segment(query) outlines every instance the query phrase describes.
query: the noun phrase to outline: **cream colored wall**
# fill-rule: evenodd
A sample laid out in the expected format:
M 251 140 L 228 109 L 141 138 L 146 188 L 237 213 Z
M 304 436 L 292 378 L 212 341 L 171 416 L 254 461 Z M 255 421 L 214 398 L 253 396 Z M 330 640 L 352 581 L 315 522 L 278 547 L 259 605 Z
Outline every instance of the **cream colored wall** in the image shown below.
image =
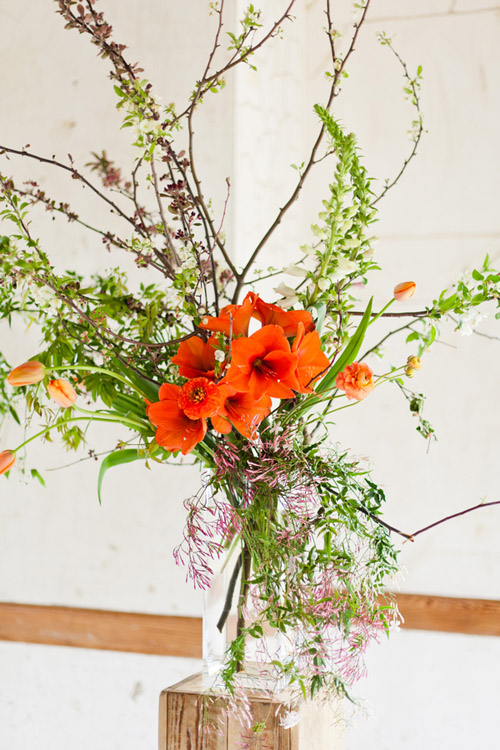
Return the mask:
M 381 181 L 395 172 L 408 148 L 406 132 L 412 113 L 402 98 L 400 70 L 388 51 L 376 44 L 375 31 L 386 30 L 413 70 L 421 63 L 425 72 L 422 99 L 427 131 L 417 160 L 381 206 L 377 252 L 385 271 L 373 280 L 377 303 L 382 305 L 396 282 L 412 277 L 418 284 L 415 306 L 424 306 L 465 268 L 480 264 L 486 252 L 498 260 L 500 231 L 497 178 L 500 158 L 496 140 L 500 102 L 498 80 L 500 15 L 493 2 L 457 0 L 375 0 L 334 113 L 357 134 L 369 171 Z M 98 507 L 94 491 L 98 467 L 88 461 L 66 471 L 46 472 L 47 490 L 6 480 L 0 487 L 0 600 L 197 615 L 201 603 L 172 561 L 171 550 L 180 537 L 183 523 L 182 499 L 198 486 L 197 470 L 156 466 L 151 473 L 133 464 L 106 478 L 104 506 Z M 393 392 L 379 390 L 357 409 L 340 412 L 333 438 L 374 462 L 374 476 L 388 495 L 387 520 L 410 531 L 484 498 L 496 501 L 499 478 L 496 390 L 500 343 L 477 336 L 462 338 L 449 327 L 425 359 L 415 386 L 429 394 L 426 411 L 440 438 L 428 451 L 403 403 Z M 304 160 L 315 125 L 311 106 L 323 96 L 327 51 L 321 32 L 321 3 L 301 0 L 295 24 L 257 60 L 261 76 L 241 68 L 230 85 L 200 112 L 199 134 L 211 134 L 201 161 L 206 190 L 221 204 L 226 176 L 232 174 L 232 200 L 228 231 L 237 259 L 242 260 L 288 195 L 294 174 L 288 164 Z M 154 746 L 155 696 L 160 688 L 195 668 L 188 661 L 0 643 L 0 748 L 22 749 L 36 730 L 38 747 L 107 750 Z M 84 38 L 64 31 L 53 2 L 29 0 L 15 5 L 0 0 L 2 102 L 1 142 L 63 157 L 69 152 L 82 164 L 90 151 L 105 147 L 119 162 L 132 163 L 125 130 L 120 133 L 106 66 Z M 500 649 L 496 639 L 403 632 L 369 656 L 370 676 L 357 692 L 370 698 L 380 719 L 348 736 L 348 749 L 489 746 L 498 689 L 491 665 L 498 664 Z M 119 38 L 127 41 L 165 101 L 185 99 L 210 44 L 204 1 L 100 0 Z M 456 521 L 403 548 L 401 558 L 406 570 L 402 591 L 498 598 L 500 510 L 490 509 Z M 326 193 L 329 166 L 325 162 L 271 243 L 263 265 L 293 260 Z M 91 237 L 40 216 L 42 237 L 63 262 L 89 270 L 112 263 Z M 100 210 L 90 196 L 48 168 L 11 160 L 12 174 L 36 175 L 57 199 L 69 188 L 83 214 Z M 14 362 L 29 357 L 35 344 L 32 333 L 1 327 L 2 347 Z M 56 467 L 69 460 L 51 445 L 34 451 L 39 469 Z M 342 29 L 351 18 L 350 3 L 336 3 Z M 480 330 L 499 336 L 492 312 Z M 15 440 L 12 424 L 1 435 L 2 448 Z M 271 18 L 284 5 L 274 0 L 265 4 Z M 410 352 L 396 345 L 390 349 L 399 362 Z M 92 439 L 98 447 L 105 438 L 94 433 Z

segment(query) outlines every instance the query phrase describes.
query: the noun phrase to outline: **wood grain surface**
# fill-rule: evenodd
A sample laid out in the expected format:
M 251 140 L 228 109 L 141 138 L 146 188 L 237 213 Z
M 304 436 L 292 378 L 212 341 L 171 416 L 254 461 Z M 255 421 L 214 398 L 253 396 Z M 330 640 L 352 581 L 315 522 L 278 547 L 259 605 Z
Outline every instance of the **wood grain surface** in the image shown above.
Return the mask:
M 201 658 L 202 619 L 196 618 L 63 607 L 8 603 L 0 603 L 0 640 L 101 649 L 150 654 Z M 416 594 L 397 594 L 396 599 L 404 620 L 403 628 L 494 636 L 500 636 L 500 601 L 480 599 L 455 598 Z
M 480 599 L 444 597 L 440 596 L 408 594 L 399 593 L 396 597 L 399 609 L 404 619 L 403 628 L 436 631 L 479 635 L 500 636 L 500 601 Z
M 200 618 L 170 616 L 52 606 L 0 603 L 0 640 L 56 645 L 161 655 L 201 658 L 202 626 Z
M 243 747 L 247 750 L 341 750 L 343 746 L 343 726 L 333 710 L 328 705 L 311 702 L 300 707 L 300 722 L 288 730 L 282 726 L 282 719 L 288 710 L 286 703 L 286 694 L 269 696 L 246 690 L 251 721 L 250 727 L 241 724 L 236 710 L 227 711 L 227 700 L 222 696 L 208 695 L 200 675 L 194 675 L 162 692 L 160 697 L 159 750 L 237 750 Z

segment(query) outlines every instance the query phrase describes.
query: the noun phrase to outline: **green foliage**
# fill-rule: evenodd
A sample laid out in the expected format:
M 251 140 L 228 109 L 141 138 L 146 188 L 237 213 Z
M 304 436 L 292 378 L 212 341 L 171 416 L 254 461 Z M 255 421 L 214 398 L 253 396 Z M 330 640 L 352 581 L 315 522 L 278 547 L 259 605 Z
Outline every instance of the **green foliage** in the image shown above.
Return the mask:
M 231 500 L 242 542 L 252 557 L 252 573 L 249 580 L 251 609 L 255 612 L 238 638 L 231 643 L 226 654 L 223 676 L 226 685 L 230 688 L 243 655 L 244 637 L 259 641 L 264 638 L 263 624 L 279 630 L 290 647 L 290 656 L 274 662 L 289 681 L 311 696 L 334 680 L 343 685 L 342 668 L 332 662 L 326 643 L 336 637 L 340 642 L 356 633 L 359 624 L 384 629 L 395 616 L 388 605 L 382 614 L 378 600 L 388 576 L 397 570 L 397 553 L 387 529 L 379 521 L 385 501 L 384 493 L 348 454 L 305 443 L 303 434 L 295 428 L 280 433 L 274 428 L 272 440 L 259 444 L 238 447 L 238 463 L 229 465 L 226 474 L 219 470 L 212 482 L 214 490 L 222 490 Z M 366 644 L 364 637 L 353 641 L 351 657 L 361 656 Z
M 97 490 L 100 505 L 102 501 L 101 489 L 104 477 L 109 469 L 127 463 L 137 460 L 144 457 L 137 449 L 122 449 L 109 454 L 101 463 L 98 477 Z

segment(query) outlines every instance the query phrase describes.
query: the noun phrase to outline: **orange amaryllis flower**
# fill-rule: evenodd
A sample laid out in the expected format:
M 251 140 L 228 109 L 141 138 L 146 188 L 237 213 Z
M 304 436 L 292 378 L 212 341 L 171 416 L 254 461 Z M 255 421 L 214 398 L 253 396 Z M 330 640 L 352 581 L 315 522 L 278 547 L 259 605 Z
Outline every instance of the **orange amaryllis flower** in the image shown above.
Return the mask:
M 232 358 L 231 365 L 223 382 L 241 392 L 249 392 L 254 399 L 258 400 L 265 394 L 271 397 L 284 398 L 294 397 L 294 391 L 300 388 L 294 373 L 297 365 L 297 355 L 291 352 L 289 343 L 283 332 L 282 328 L 276 325 L 267 325 L 249 337 L 236 339 L 232 345 Z
M 210 417 L 215 431 L 225 434 L 230 433 L 233 426 L 244 436 L 250 439 L 255 437 L 257 425 L 269 414 L 272 403 L 271 398 L 265 395 L 256 400 L 248 393 L 239 393 L 229 386 L 223 385 L 219 387 L 225 396 L 221 407 L 217 414 Z
M 32 360 L 22 364 L 13 369 L 7 377 L 7 380 L 10 385 L 17 387 L 39 383 L 45 376 L 45 368 L 43 364 L 36 360 Z
M 406 300 L 410 298 L 414 295 L 416 288 L 416 283 L 412 281 L 408 281 L 406 282 L 402 282 L 395 286 L 393 291 L 393 295 L 396 301 L 402 301 Z
M 47 386 L 47 390 L 50 396 L 61 408 L 70 408 L 76 400 L 77 396 L 76 392 L 71 384 L 67 381 L 63 379 L 55 379 L 50 381 Z
M 16 458 L 16 454 L 12 451 L 8 450 L 0 451 L 0 475 L 6 473 L 12 467 L 15 462 Z
M 292 346 L 292 350 L 298 357 L 296 373 L 295 374 L 300 386 L 299 392 L 304 393 L 309 393 L 313 392 L 312 383 L 320 374 L 325 372 L 329 366 L 330 362 L 321 349 L 321 342 L 317 330 L 306 334 L 303 323 L 299 322 L 297 331 L 297 335 Z
M 314 331 L 314 324 L 312 316 L 309 312 L 301 310 L 285 310 L 276 305 L 270 304 L 265 302 L 257 297 L 254 316 L 260 320 L 263 326 L 270 325 L 276 325 L 282 328 L 286 337 L 290 337 L 296 335 L 299 322 L 303 323 L 306 332 Z
M 216 413 L 220 407 L 222 402 L 222 394 L 218 385 L 204 377 L 200 377 L 191 379 L 180 388 L 178 399 L 178 407 L 191 419 L 196 419 L 209 417 Z
M 215 380 L 215 351 L 217 343 L 215 336 L 211 336 L 206 343 L 199 337 L 194 335 L 181 343 L 176 354 L 171 360 L 175 364 L 179 365 L 179 374 L 183 377 L 190 378 L 194 378 L 202 376 L 211 380 Z
M 178 405 L 181 387 L 171 384 L 163 384 L 159 390 L 159 402 L 148 403 L 147 410 L 148 419 L 157 427 L 155 438 L 158 444 L 170 451 L 182 450 L 183 456 L 190 452 L 204 438 L 207 428 L 207 423 L 205 418 L 190 419 Z
M 370 368 L 364 363 L 354 362 L 345 368 L 345 370 L 339 373 L 336 378 L 336 385 L 338 389 L 345 391 L 347 398 L 350 399 L 362 400 L 374 389 L 373 374 Z
M 254 316 L 255 305 L 258 298 L 255 293 L 249 292 L 244 299 L 242 305 L 228 305 L 221 309 L 221 314 L 217 317 L 204 317 L 200 323 L 199 328 L 216 332 L 221 332 L 228 336 L 248 336 L 248 331 L 250 319 Z

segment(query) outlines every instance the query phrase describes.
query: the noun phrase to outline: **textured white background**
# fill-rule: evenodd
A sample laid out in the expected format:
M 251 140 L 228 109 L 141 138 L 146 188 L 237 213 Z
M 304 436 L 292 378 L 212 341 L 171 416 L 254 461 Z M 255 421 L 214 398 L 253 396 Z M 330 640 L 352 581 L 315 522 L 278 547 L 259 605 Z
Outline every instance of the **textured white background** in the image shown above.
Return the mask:
M 481 263 L 485 253 L 500 261 L 498 116 L 500 112 L 499 59 L 500 11 L 486 0 L 375 0 L 334 112 L 357 135 L 368 169 L 380 182 L 396 172 L 409 147 L 406 133 L 412 114 L 401 93 L 402 77 L 393 56 L 376 42 L 375 32 L 382 29 L 390 35 L 413 71 L 419 63 L 424 67 L 423 106 L 428 132 L 406 176 L 381 205 L 377 253 L 385 272 L 373 280 L 377 304 L 384 304 L 396 282 L 412 277 L 419 284 L 414 306 L 423 307 L 460 272 Z M 19 483 L 15 476 L 0 485 L 0 600 L 196 615 L 201 605 L 170 554 L 183 529 L 183 499 L 199 485 L 196 469 L 130 465 L 106 478 L 103 507 L 97 505 L 95 487 L 98 466 L 91 461 L 58 473 L 44 471 L 72 460 L 50 445 L 30 451 L 28 460 L 45 474 L 47 489 Z M 498 499 L 498 385 L 499 342 L 458 336 L 450 329 L 427 356 L 415 386 L 429 394 L 426 410 L 440 437 L 428 453 L 403 402 L 391 391 L 378 391 L 359 408 L 340 412 L 334 438 L 358 454 L 372 458 L 375 478 L 388 492 L 387 519 L 409 531 L 481 499 Z M 243 261 L 289 194 L 295 173 L 288 165 L 304 160 L 317 127 L 311 107 L 324 96 L 327 61 L 321 2 L 300 0 L 295 24 L 257 59 L 259 74 L 239 69 L 220 96 L 210 98 L 198 113 L 197 130 L 203 186 L 220 212 L 227 176 L 231 175 L 232 195 L 227 231 L 234 256 Z M 156 746 L 156 698 L 161 688 L 196 669 L 191 661 L 0 643 L 0 750 L 23 750 L 34 742 L 39 750 L 129 750 Z M 68 152 L 82 165 L 91 151 L 104 149 L 126 167 L 133 163 L 126 130 L 121 132 L 106 67 L 86 38 L 65 31 L 51 0 L 0 1 L 1 143 L 65 157 Z M 371 702 L 376 719 L 368 724 L 358 717 L 347 739 L 347 750 L 494 747 L 500 647 L 496 639 L 404 631 L 368 655 L 369 677 L 357 690 Z M 184 102 L 210 48 L 210 19 L 202 0 L 100 0 L 119 40 L 129 44 L 131 60 L 139 59 L 164 101 Z M 400 589 L 413 592 L 498 598 L 500 512 L 493 508 L 457 521 L 404 547 L 401 559 L 407 571 Z M 261 265 L 294 261 L 325 196 L 331 165 L 325 161 L 270 244 Z M 57 264 L 90 271 L 117 263 L 93 237 L 39 214 L 36 226 Z M 91 195 L 52 169 L 13 159 L 1 169 L 14 175 L 35 176 L 56 200 L 71 191 L 75 208 L 85 217 L 108 219 Z M 1 347 L 14 364 L 37 351 L 34 333 L 1 327 Z M 347 29 L 351 17 L 350 2 L 336 2 L 339 29 Z M 0 437 L 1 448 L 15 444 L 15 427 L 7 425 Z M 400 340 L 390 349 L 399 364 L 410 352 Z M 272 18 L 285 3 L 274 0 L 265 4 Z M 480 330 L 499 336 L 491 315 Z M 94 430 L 91 445 L 105 445 L 106 434 Z

